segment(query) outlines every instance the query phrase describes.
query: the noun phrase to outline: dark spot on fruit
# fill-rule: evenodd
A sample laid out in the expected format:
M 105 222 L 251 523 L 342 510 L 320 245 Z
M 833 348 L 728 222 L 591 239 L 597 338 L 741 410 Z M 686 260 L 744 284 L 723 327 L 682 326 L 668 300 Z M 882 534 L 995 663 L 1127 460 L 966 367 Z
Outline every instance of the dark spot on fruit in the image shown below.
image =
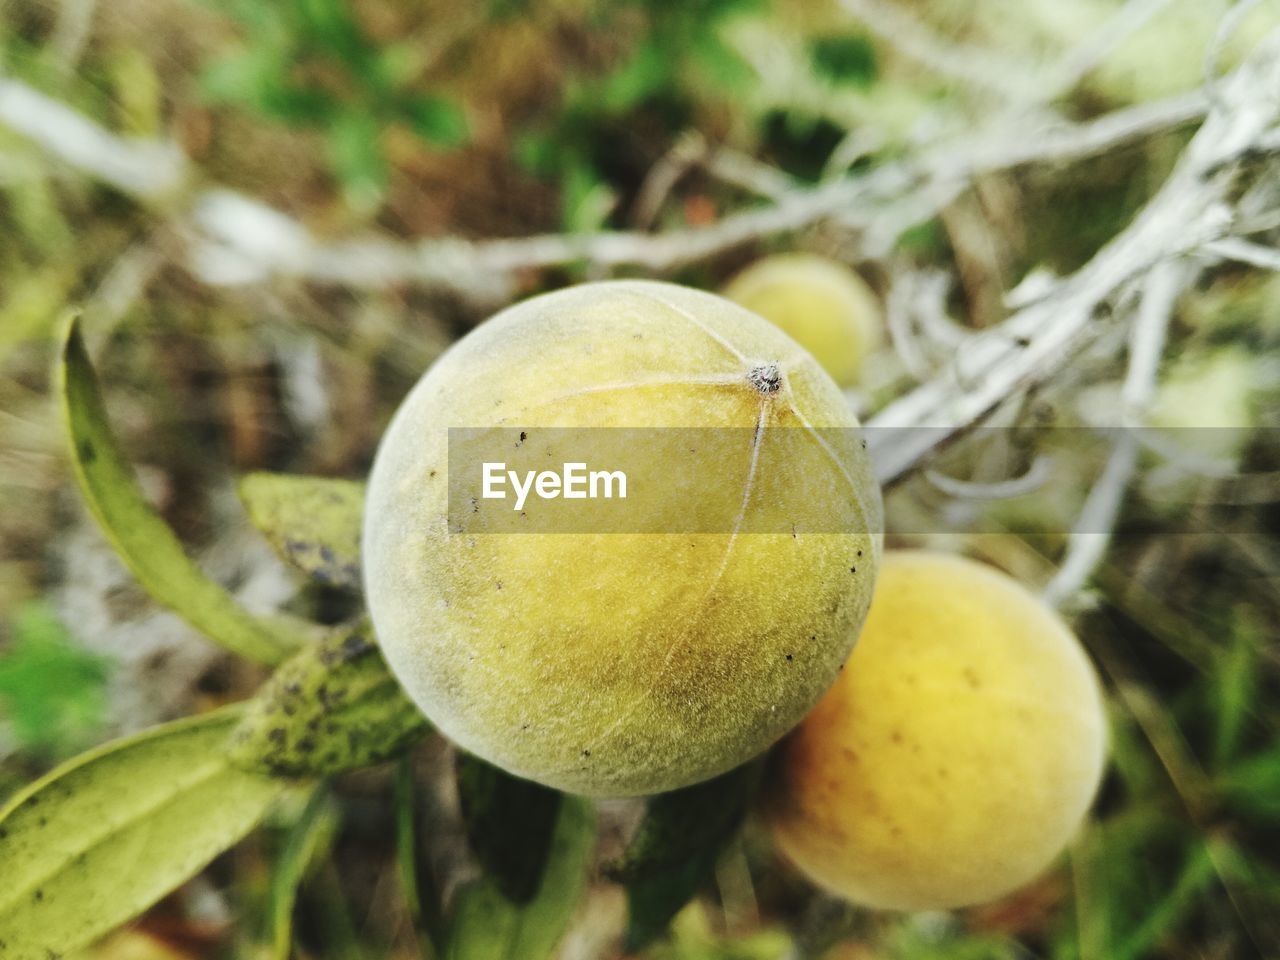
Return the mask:
M 793 655 L 789 653 L 785 655 L 785 660 L 788 662 L 792 662 L 794 658 L 793 659 Z
M 975 690 L 981 688 L 982 684 L 981 680 L 977 673 L 971 668 L 966 668 L 963 672 L 963 677 L 970 688 Z
M 96 461 L 96 451 L 92 443 L 88 440 L 84 440 L 80 442 L 79 450 L 81 459 L 86 465 L 91 464 Z
M 891 735 L 891 741 L 896 744 L 901 744 L 903 741 L 903 736 L 900 730 L 894 730 Z
M 44 899 L 44 893 L 42 889 L 37 889 L 34 893 L 33 897 L 36 902 L 42 902 Z

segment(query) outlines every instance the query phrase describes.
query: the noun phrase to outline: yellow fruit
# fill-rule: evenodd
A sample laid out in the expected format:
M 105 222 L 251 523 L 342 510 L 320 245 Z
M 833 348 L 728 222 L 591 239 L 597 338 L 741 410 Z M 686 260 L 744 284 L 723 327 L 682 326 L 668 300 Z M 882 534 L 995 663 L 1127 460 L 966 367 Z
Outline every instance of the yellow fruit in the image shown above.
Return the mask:
M 641 795 L 669 790 L 717 775 L 761 752 L 796 724 L 831 685 L 867 612 L 879 554 L 880 497 L 854 421 L 837 387 L 806 352 L 764 320 L 717 296 L 660 282 L 618 281 L 588 284 L 532 299 L 503 311 L 456 344 L 410 393 L 382 441 L 369 483 L 363 546 L 366 595 L 378 637 L 395 675 L 431 721 L 460 746 L 511 772 L 571 792 L 601 796 Z M 632 493 L 677 524 L 707 522 L 709 532 L 500 533 L 507 503 L 480 499 L 449 524 L 448 427 L 514 431 L 509 453 L 609 467 L 618 430 L 551 430 L 558 427 L 723 428 L 698 434 L 715 452 L 692 477 L 679 449 L 687 430 L 651 431 L 650 445 L 631 453 Z M 555 506 L 566 517 L 577 505 L 532 499 L 523 508 L 532 524 Z M 675 493 L 646 501 L 643 495 L 666 482 Z
M 993 900 L 1029 882 L 1050 865 L 1077 831 L 1098 787 L 1105 761 L 1105 720 L 1097 677 L 1076 638 L 1052 611 L 1015 581 L 987 566 L 950 555 L 892 551 L 884 557 L 872 607 L 857 646 L 838 682 L 778 751 L 766 809 L 780 849 L 813 881 L 855 902 L 878 909 L 949 909 Z
M 723 291 L 723 295 L 771 321 L 807 349 L 842 387 L 853 386 L 860 380 L 865 360 L 880 346 L 883 338 L 883 324 L 876 296 L 858 274 L 843 264 L 807 252 L 774 255 L 756 262 L 732 279 Z

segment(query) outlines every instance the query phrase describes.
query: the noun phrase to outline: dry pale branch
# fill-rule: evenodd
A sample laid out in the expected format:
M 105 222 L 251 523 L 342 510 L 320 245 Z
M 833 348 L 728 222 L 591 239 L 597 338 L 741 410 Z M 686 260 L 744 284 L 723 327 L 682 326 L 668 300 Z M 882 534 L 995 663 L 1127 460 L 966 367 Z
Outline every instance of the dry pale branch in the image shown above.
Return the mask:
M 947 139 L 920 155 L 808 188 L 789 189 L 767 204 L 726 217 L 712 226 L 659 233 L 616 231 L 573 236 L 559 234 L 472 242 L 450 237 L 408 243 L 374 236 L 327 242 L 314 237 L 295 218 L 242 194 L 218 188 L 193 191 L 184 204 L 177 195 L 196 179 L 177 147 L 164 142 L 115 137 L 96 124 L 17 81 L 0 79 L 0 121 L 35 141 L 63 162 L 146 201 L 169 199 L 187 224 L 188 264 L 196 276 L 211 284 L 242 285 L 282 277 L 370 290 L 403 284 L 445 290 L 484 304 L 506 299 L 519 272 L 585 260 L 601 271 L 628 265 L 662 273 L 759 239 L 798 230 L 832 217 L 865 232 L 864 252 L 872 257 L 885 253 L 903 231 L 932 217 L 978 175 L 1038 162 L 1063 162 L 1091 155 L 1197 119 L 1206 111 L 1205 97 L 1190 94 L 1117 111 L 1085 123 L 1049 125 L 1036 129 L 1002 120 L 986 130 Z
M 1141 443 L 1134 427 L 1143 419 L 1155 394 L 1158 370 L 1169 326 L 1179 294 L 1191 284 L 1198 271 L 1186 261 L 1168 260 L 1155 265 L 1147 276 L 1130 336 L 1128 366 L 1121 397 L 1124 428 L 1117 434 L 1105 468 L 1086 499 L 1073 531 L 1061 566 L 1044 591 L 1045 600 L 1060 606 L 1075 597 L 1088 581 L 1105 556 L 1125 493 L 1137 470 Z
M 1030 302 L 997 327 L 973 336 L 960 351 L 957 364 L 947 373 L 899 398 L 870 420 L 871 435 L 878 475 L 885 484 L 898 479 L 941 443 L 980 420 L 1006 398 L 1017 395 L 1046 380 L 1104 328 L 1106 316 L 1118 310 L 1124 293 L 1144 280 L 1156 265 L 1231 238 L 1234 211 L 1230 203 L 1242 178 L 1275 175 L 1275 157 L 1257 157 L 1273 139 L 1280 112 L 1280 32 L 1270 36 L 1235 74 L 1222 84 L 1214 107 L 1184 152 L 1173 174 L 1140 215 L 1077 273 L 1053 285 L 1041 298 Z
M 1060 162 L 1091 155 L 1195 119 L 1204 113 L 1207 101 L 1197 94 L 1114 112 L 1087 123 L 1058 125 L 1036 132 L 1010 125 L 990 131 L 967 150 L 961 142 L 942 145 L 922 156 L 810 188 L 789 190 L 771 203 L 726 217 L 711 226 L 653 234 L 621 231 L 572 236 L 556 234 L 514 239 L 471 242 L 454 238 L 432 239 L 413 244 L 373 237 L 321 244 L 289 217 L 242 196 L 221 192 L 206 194 L 196 208 L 194 222 L 210 249 L 194 249 L 196 273 L 212 283 L 245 283 L 281 275 L 372 290 L 398 284 L 447 289 L 481 302 L 502 299 L 516 273 L 583 260 L 602 270 L 632 265 L 659 274 L 762 238 L 799 230 L 829 218 L 866 231 L 865 253 L 874 256 L 885 253 L 902 232 L 934 215 L 979 175 L 1041 161 Z M 257 229 L 268 231 L 276 242 L 270 245 L 253 240 Z M 211 256 L 218 268 L 206 271 Z
M 157 200 L 177 190 L 188 174 L 188 164 L 180 149 L 174 144 L 151 139 L 118 137 L 70 108 L 20 82 L 0 77 L 0 123 L 30 139 L 54 156 L 126 193 L 144 200 Z

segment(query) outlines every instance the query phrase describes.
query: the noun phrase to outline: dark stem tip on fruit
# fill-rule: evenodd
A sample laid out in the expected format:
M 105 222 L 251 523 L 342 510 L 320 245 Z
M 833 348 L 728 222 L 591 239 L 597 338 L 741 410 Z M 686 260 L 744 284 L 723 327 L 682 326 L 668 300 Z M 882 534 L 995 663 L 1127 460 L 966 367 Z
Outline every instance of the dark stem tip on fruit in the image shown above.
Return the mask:
M 768 395 L 775 393 L 781 388 L 782 376 L 779 366 L 776 362 L 768 362 L 755 365 L 748 371 L 746 378 L 761 394 Z

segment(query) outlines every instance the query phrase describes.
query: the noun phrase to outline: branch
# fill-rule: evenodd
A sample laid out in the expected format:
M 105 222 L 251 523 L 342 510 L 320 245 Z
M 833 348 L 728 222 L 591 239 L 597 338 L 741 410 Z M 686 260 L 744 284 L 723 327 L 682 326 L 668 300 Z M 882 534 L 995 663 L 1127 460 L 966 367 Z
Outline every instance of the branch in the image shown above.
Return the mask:
M 1204 116 L 1206 99 L 1188 95 L 1120 110 L 1088 122 L 1048 127 L 1036 132 L 1002 121 L 979 134 L 976 147 L 953 141 L 939 143 L 919 160 L 905 160 L 811 187 L 788 189 L 768 204 L 726 217 L 712 226 L 658 233 L 614 231 L 576 236 L 550 235 L 473 242 L 451 237 L 407 242 L 372 236 L 323 243 L 291 216 L 242 194 L 218 188 L 194 192 L 185 201 L 189 266 L 198 278 L 216 285 L 241 285 L 282 277 L 370 290 L 405 285 L 446 290 L 485 305 L 508 297 L 520 272 L 587 260 L 601 270 L 629 265 L 663 273 L 747 243 L 798 230 L 832 218 L 867 231 L 866 249 L 871 256 L 888 249 L 902 232 L 936 214 L 976 176 L 1038 162 L 1062 162 L 1088 156 Z M 32 139 L 60 160 L 146 202 L 171 198 L 176 209 L 181 191 L 195 180 L 187 162 L 173 143 L 119 137 L 19 82 L 0 78 L 0 121 Z
M 1074 275 L 1054 285 L 1044 296 L 1023 307 L 998 327 L 973 336 L 958 352 L 956 367 L 947 375 L 925 384 L 888 405 L 868 423 L 869 432 L 878 478 L 887 485 L 898 479 L 938 446 L 981 419 L 1001 402 L 1046 380 L 1103 330 L 1098 318 L 1118 305 L 1119 295 L 1158 264 L 1220 240 L 1229 232 L 1231 212 L 1226 202 L 1239 178 L 1240 160 L 1256 153 L 1272 140 L 1280 112 L 1280 100 L 1271 93 L 1280 87 L 1280 34 L 1272 34 L 1222 87 L 1214 108 L 1186 149 L 1170 178 L 1135 221 Z M 1254 177 L 1274 173 L 1274 161 L 1261 171 L 1253 170 Z
M 1052 605 L 1059 606 L 1076 596 L 1089 580 L 1106 555 L 1125 493 L 1137 469 L 1141 444 L 1134 428 L 1145 413 L 1155 393 L 1158 369 L 1166 340 L 1168 327 L 1179 295 L 1191 282 L 1198 271 L 1176 261 L 1161 262 L 1149 273 L 1130 338 L 1128 367 L 1122 395 L 1124 425 L 1116 439 L 1103 473 L 1088 495 L 1071 536 L 1062 565 L 1044 591 L 1044 598 Z
M 185 156 L 175 144 L 150 139 L 117 137 L 68 107 L 20 82 L 0 77 L 0 122 L 35 142 L 49 153 L 72 166 L 142 200 L 157 200 L 177 191 L 187 177 L 188 165 Z

